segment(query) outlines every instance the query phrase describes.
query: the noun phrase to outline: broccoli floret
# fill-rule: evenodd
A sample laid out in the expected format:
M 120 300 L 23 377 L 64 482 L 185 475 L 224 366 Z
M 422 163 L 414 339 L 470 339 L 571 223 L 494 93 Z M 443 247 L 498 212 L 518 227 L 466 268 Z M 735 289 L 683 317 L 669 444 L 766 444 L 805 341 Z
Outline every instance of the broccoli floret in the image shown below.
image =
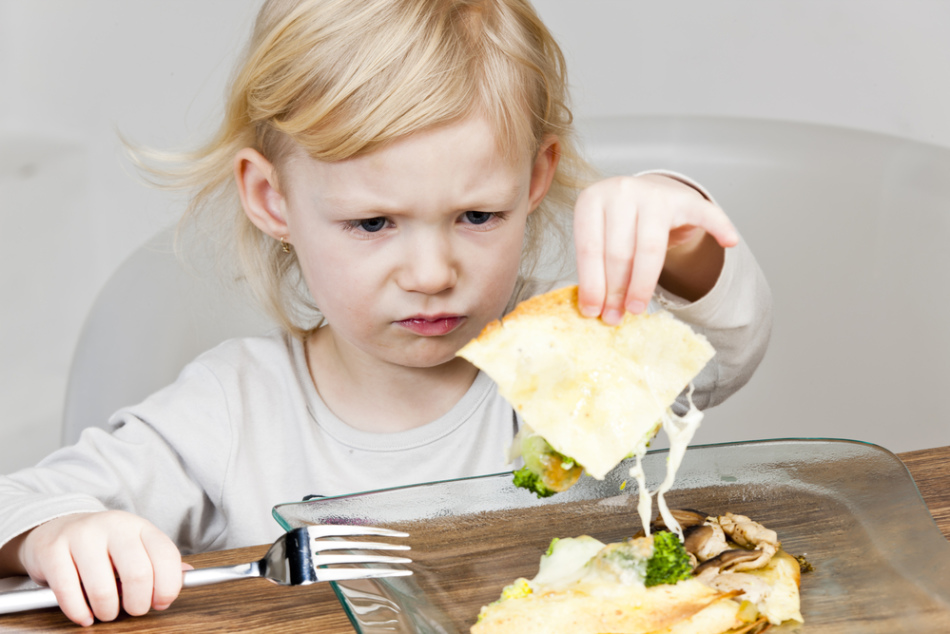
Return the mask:
M 557 492 L 546 487 L 543 483 L 538 475 L 525 466 L 513 472 L 513 482 L 515 486 L 526 489 L 533 492 L 540 498 L 550 497 Z
M 692 566 L 688 554 L 675 534 L 665 531 L 660 531 L 653 534 L 653 554 L 648 561 L 644 585 L 650 587 L 662 584 L 674 584 L 679 581 L 690 578 L 692 574 Z
M 584 468 L 574 460 L 558 452 L 542 437 L 534 433 L 524 433 L 520 439 L 520 452 L 526 465 L 514 473 L 514 485 L 533 491 L 540 497 L 547 497 L 570 488 L 579 478 Z

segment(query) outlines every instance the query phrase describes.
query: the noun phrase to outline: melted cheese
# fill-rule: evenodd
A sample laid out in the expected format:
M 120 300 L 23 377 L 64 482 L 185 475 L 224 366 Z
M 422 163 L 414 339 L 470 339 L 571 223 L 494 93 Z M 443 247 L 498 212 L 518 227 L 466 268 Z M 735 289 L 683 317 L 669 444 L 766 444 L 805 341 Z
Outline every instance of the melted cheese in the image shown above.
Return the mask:
M 670 512 L 664 498 L 664 494 L 671 489 L 677 472 L 690 442 L 703 419 L 703 414 L 692 401 L 692 386 L 687 395 L 690 409 L 681 417 L 669 410 L 665 411 L 662 418 L 662 426 L 669 439 L 670 444 L 665 478 L 655 493 L 657 497 L 657 506 L 666 526 L 683 541 L 683 530 Z M 629 469 L 629 474 L 638 484 L 638 499 L 637 510 L 644 532 L 649 536 L 652 513 L 652 504 L 651 493 L 647 488 L 642 459 L 646 452 L 645 444 L 635 454 L 635 465 Z
M 564 587 L 576 582 L 584 575 L 584 568 L 593 557 L 604 548 L 605 544 L 592 537 L 584 535 L 576 538 L 567 538 L 559 540 L 557 546 L 550 555 L 542 557 L 538 574 L 530 581 L 530 585 L 535 592 Z
M 669 439 L 670 445 L 669 449 L 666 476 L 656 492 L 658 509 L 667 527 L 683 540 L 683 530 L 670 512 L 664 498 L 664 494 L 671 489 L 677 472 L 690 442 L 703 419 L 703 414 L 695 405 L 692 400 L 692 385 L 687 396 L 689 404 L 689 409 L 683 416 L 679 416 L 669 411 L 665 412 L 663 419 L 663 428 Z M 649 525 L 647 521 L 643 524 L 645 533 L 649 534 Z M 647 517 L 651 516 L 647 507 Z
M 647 488 L 645 474 L 642 463 L 642 459 L 645 454 L 645 447 L 635 455 L 635 466 L 630 468 L 629 474 L 637 482 L 638 488 L 638 500 L 637 509 L 641 524 L 646 534 L 650 534 L 650 524 L 652 503 L 651 498 L 651 494 Z
M 745 573 L 759 577 L 769 586 L 770 590 L 757 606 L 762 614 L 766 616 L 771 624 L 778 624 L 788 620 L 804 622 L 800 609 L 800 567 L 797 561 L 790 555 L 781 549 L 772 558 L 767 565 L 762 568 L 749 571 Z

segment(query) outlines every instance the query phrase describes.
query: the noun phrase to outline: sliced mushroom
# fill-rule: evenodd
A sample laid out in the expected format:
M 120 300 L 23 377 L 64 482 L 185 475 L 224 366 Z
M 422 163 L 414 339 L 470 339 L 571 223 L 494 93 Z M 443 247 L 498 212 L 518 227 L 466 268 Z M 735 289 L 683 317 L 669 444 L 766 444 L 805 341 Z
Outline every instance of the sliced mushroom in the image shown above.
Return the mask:
M 694 509 L 671 509 L 670 513 L 683 530 L 689 527 L 703 524 L 709 516 L 706 514 Z M 664 521 L 662 516 L 658 516 L 651 524 L 651 531 L 669 530 Z
M 776 532 L 766 528 L 762 525 L 742 515 L 728 513 L 715 519 L 723 531 L 734 543 L 745 548 L 756 549 L 762 553 L 758 559 L 740 562 L 731 568 L 736 571 L 751 570 L 764 566 L 775 554 L 781 546 Z
M 687 527 L 684 531 L 684 547 L 689 553 L 694 554 L 700 562 L 706 561 L 729 549 L 725 536 L 720 526 L 712 521 L 705 524 Z
M 714 537 L 714 532 L 711 526 L 706 525 L 690 526 L 684 530 L 684 548 L 689 552 L 697 555 L 701 551 L 708 541 Z M 702 558 L 703 561 L 709 558 Z
M 700 575 L 707 570 L 714 570 L 718 572 L 733 569 L 738 570 L 739 565 L 745 563 L 750 563 L 759 559 L 764 553 L 758 550 L 731 549 L 725 551 L 714 557 L 700 564 L 694 571 L 695 575 Z
M 776 532 L 766 528 L 762 525 L 742 515 L 728 513 L 717 518 L 719 524 L 725 533 L 737 544 L 746 548 L 757 548 L 767 544 L 773 546 L 777 550 L 780 546 Z
M 731 570 L 739 572 L 755 570 L 763 567 L 769 563 L 775 553 L 771 546 L 766 545 L 760 548 L 748 552 L 753 552 L 760 553 L 758 558 L 751 560 L 742 561 L 731 567 Z

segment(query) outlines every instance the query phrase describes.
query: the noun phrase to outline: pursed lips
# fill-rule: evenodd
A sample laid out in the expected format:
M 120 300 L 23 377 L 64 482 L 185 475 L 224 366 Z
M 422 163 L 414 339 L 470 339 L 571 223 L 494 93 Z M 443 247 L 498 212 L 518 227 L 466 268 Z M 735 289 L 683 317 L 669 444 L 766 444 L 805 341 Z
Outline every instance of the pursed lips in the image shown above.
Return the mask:
M 454 330 L 465 321 L 466 317 L 457 315 L 417 315 L 395 323 L 418 335 L 425 336 L 440 336 L 448 334 Z

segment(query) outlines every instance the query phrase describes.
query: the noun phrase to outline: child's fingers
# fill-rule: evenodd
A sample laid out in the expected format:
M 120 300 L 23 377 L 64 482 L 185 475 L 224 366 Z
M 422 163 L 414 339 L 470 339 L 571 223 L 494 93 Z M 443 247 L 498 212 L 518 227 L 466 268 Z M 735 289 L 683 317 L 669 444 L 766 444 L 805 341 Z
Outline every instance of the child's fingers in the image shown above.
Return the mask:
M 597 197 L 586 189 L 578 198 L 575 208 L 574 223 L 574 235 L 579 291 L 578 303 L 581 311 L 585 316 L 592 317 L 600 315 L 603 308 L 606 290 L 606 280 L 604 267 L 605 223 L 604 211 Z
M 625 311 L 640 313 L 646 310 L 672 249 L 686 245 L 686 250 L 677 250 L 676 265 L 682 269 L 696 266 L 690 246 L 707 231 L 724 248 L 738 243 L 738 233 L 724 211 L 688 185 L 666 176 L 648 176 L 641 177 L 618 177 L 601 181 L 582 192 L 575 207 L 574 228 L 581 313 L 591 317 L 600 315 L 607 324 L 619 324 Z
M 129 615 L 144 615 L 153 604 L 160 609 L 168 606 L 178 595 L 182 582 L 182 566 L 180 554 L 169 538 L 146 520 L 122 511 L 104 511 L 93 513 L 75 514 L 52 520 L 33 529 L 22 542 L 19 555 L 25 569 L 34 580 L 47 583 L 53 591 L 64 614 L 79 625 L 91 625 L 95 617 L 102 621 L 111 621 L 117 618 L 121 605 Z
M 739 238 L 738 232 L 732 222 L 721 208 L 711 204 L 711 211 L 706 217 L 706 222 L 703 223 L 702 228 L 716 239 L 717 243 L 724 248 L 734 247 L 738 244 Z
M 625 299 L 633 265 L 633 256 L 638 240 L 638 210 L 625 205 L 625 201 L 614 200 L 609 203 L 606 210 L 605 255 L 602 266 L 604 267 L 606 284 L 604 305 L 602 318 L 606 324 L 617 325 L 622 321 L 625 310 Z
M 142 532 L 142 542 L 152 563 L 152 567 L 154 575 L 154 587 L 150 605 L 157 610 L 164 610 L 177 598 L 182 587 L 183 575 L 183 570 L 192 568 L 189 564 L 182 564 L 180 552 L 173 542 L 162 532 L 153 528 L 148 528 Z
M 113 621 L 118 615 L 120 606 L 118 588 L 114 570 L 104 542 L 87 540 L 85 541 L 74 541 L 71 545 L 70 551 L 81 581 L 88 605 L 94 615 L 101 621 Z
M 634 314 L 644 313 L 653 295 L 665 262 L 669 233 L 667 224 L 655 216 L 641 215 L 638 222 L 636 243 L 633 255 L 633 265 L 629 283 L 624 289 L 624 308 Z
M 678 232 L 688 235 L 691 229 L 700 228 L 715 238 L 718 244 L 725 248 L 735 246 L 739 239 L 738 233 L 733 223 L 723 210 L 712 202 L 704 200 L 681 210 L 674 223 L 674 234 Z M 672 241 L 670 246 L 678 246 Z
M 153 566 L 146 549 L 137 530 L 112 534 L 109 546 L 109 554 L 121 587 L 121 605 L 128 615 L 137 616 L 145 614 L 151 608 L 154 581 Z
M 60 607 L 65 616 L 75 623 L 82 626 L 91 626 L 94 622 L 94 616 L 87 602 L 80 579 L 79 573 L 68 550 L 64 548 L 64 552 L 58 556 L 50 559 L 42 575 L 37 575 L 37 580 L 45 582 L 53 592 Z

